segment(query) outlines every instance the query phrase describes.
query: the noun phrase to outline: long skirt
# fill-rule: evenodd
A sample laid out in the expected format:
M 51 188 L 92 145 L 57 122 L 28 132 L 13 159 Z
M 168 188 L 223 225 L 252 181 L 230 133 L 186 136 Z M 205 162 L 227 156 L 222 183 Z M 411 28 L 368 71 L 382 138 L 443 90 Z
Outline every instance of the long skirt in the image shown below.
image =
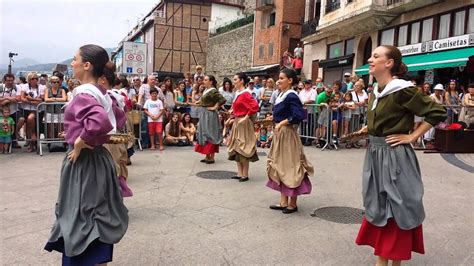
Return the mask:
M 222 141 L 222 127 L 220 124 L 217 111 L 210 111 L 204 108 L 199 118 L 199 122 L 197 126 L 197 144 L 194 151 L 204 154 L 209 154 L 218 152 L 219 145 Z
M 228 147 L 229 160 L 231 160 L 243 163 L 246 162 L 254 162 L 258 161 L 258 158 L 256 146 L 256 137 L 254 131 L 254 124 L 250 118 L 251 117 L 243 117 L 235 118 Z
M 128 172 L 127 165 L 128 155 L 127 150 L 125 144 L 104 144 L 104 147 L 108 150 L 112 157 L 114 161 L 118 179 L 119 179 L 119 183 L 123 197 L 129 197 L 133 196 L 133 192 L 128 185 L 126 180 L 128 179 Z
M 387 259 L 404 260 L 411 258 L 411 251 L 424 253 L 422 229 L 422 225 L 425 215 L 422 202 L 423 192 L 423 187 L 419 165 L 415 154 L 410 145 L 400 145 L 393 147 L 386 143 L 385 137 L 379 137 L 369 136 L 370 143 L 366 154 L 363 171 L 363 198 L 366 216 L 359 232 L 356 243 L 360 245 L 369 245 L 375 248 L 375 253 Z
M 62 253 L 66 260 L 80 255 L 93 260 L 95 256 L 102 258 L 111 252 L 110 246 L 119 242 L 124 235 L 128 227 L 128 211 L 124 204 L 113 160 L 109 152 L 102 145 L 91 149 L 84 149 L 74 164 L 65 157 L 61 170 L 59 194 L 55 210 L 56 220 L 52 229 L 51 235 L 45 247 L 48 251 L 56 250 Z M 101 258 L 93 263 L 103 263 Z M 97 252 L 105 254 L 97 256 Z
M 303 151 L 303 147 L 299 136 L 297 132 L 297 126 L 295 125 L 283 126 L 279 131 L 275 131 L 274 134 L 272 143 L 267 160 L 267 174 L 269 178 L 267 186 L 282 193 L 286 196 L 293 197 L 304 194 L 311 194 L 312 186 L 308 176 L 312 176 L 314 173 L 314 168 L 308 161 Z

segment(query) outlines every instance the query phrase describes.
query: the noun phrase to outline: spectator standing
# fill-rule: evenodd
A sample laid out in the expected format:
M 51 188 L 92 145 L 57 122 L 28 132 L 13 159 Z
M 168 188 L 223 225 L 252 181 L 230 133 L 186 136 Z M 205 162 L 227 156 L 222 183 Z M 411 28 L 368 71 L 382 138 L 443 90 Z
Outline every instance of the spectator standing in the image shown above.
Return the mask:
M 442 84 L 437 84 L 434 88 L 434 93 L 430 95 L 430 98 L 437 103 L 441 105 L 445 104 L 444 103 L 444 93 L 445 91 Z M 434 147 L 435 128 L 431 128 L 424 134 L 424 138 L 426 142 L 426 148 L 431 149 L 435 148 Z
M 8 106 L 4 106 L 2 110 L 2 114 L 0 117 L 0 149 L 4 155 L 6 151 L 8 154 L 10 145 L 12 142 L 12 136 L 14 133 L 15 124 L 14 120 L 10 117 L 10 110 Z
M 254 89 L 252 90 L 256 93 L 257 99 L 257 101 L 260 101 L 261 94 L 264 89 L 264 88 L 261 83 L 260 78 L 259 76 L 255 76 L 253 79 L 254 86 L 253 87 Z
M 29 73 L 27 77 L 28 84 L 23 84 L 21 94 L 22 107 L 24 115 L 24 120 L 19 120 L 19 129 L 23 126 L 25 119 L 26 121 L 26 135 L 27 139 L 31 139 L 29 145 L 28 152 L 31 152 L 36 149 L 37 134 L 39 130 L 36 126 L 36 116 L 38 111 L 40 122 L 42 119 L 43 114 L 42 114 L 41 110 L 37 110 L 37 107 L 42 101 L 43 103 L 46 87 L 38 83 L 38 77 L 36 73 Z
M 325 143 L 323 139 L 325 138 L 327 132 L 326 131 L 329 121 L 329 113 L 330 115 L 328 104 L 330 100 L 333 95 L 333 91 L 332 87 L 327 86 L 325 89 L 324 93 L 322 93 L 318 94 L 316 104 L 317 102 L 318 107 L 317 109 L 319 114 L 318 117 L 318 125 L 319 125 L 318 129 L 316 133 L 316 137 L 318 138 L 318 146 L 322 147 L 326 144 Z M 328 138 L 326 139 L 329 139 L 329 135 Z
M 468 93 L 465 94 L 462 102 L 463 108 L 461 109 L 461 113 L 459 119 L 461 121 L 465 122 L 470 129 L 474 126 L 474 83 L 470 83 L 468 87 Z
M 445 104 L 447 105 L 456 106 L 460 105 L 460 100 L 459 95 L 457 89 L 457 85 L 456 80 L 452 79 L 449 83 L 449 87 L 445 93 Z M 458 116 L 459 110 L 454 107 L 448 107 L 448 116 L 447 123 L 450 124 L 455 122 L 458 120 Z
M 281 68 L 292 68 L 293 63 L 292 65 L 293 58 L 291 54 L 288 49 L 286 49 L 282 56 Z
M 347 92 L 347 90 L 353 85 L 349 85 L 351 82 L 351 73 L 347 72 L 345 72 L 343 77 L 344 79 L 342 83 L 342 85 L 339 81 L 340 86 L 340 90 L 343 94 Z
M 16 125 L 19 120 L 21 115 L 18 111 L 18 103 L 20 102 L 21 90 L 21 86 L 14 84 L 15 78 L 13 74 L 5 74 L 3 78 L 3 84 L 0 85 L 0 107 L 5 108 L 9 107 L 10 111 L 10 116 L 13 120 Z M 12 140 L 12 148 L 21 148 L 17 141 L 18 127 L 14 127 L 13 135 L 11 136 Z
M 161 88 L 165 97 L 164 102 L 165 108 L 167 112 L 166 116 L 167 120 L 165 123 L 169 120 L 172 113 L 175 108 L 175 96 L 173 87 L 173 83 L 171 77 L 165 77 L 164 81 L 161 86 Z
M 367 105 L 368 101 L 368 94 L 365 92 L 363 83 L 359 81 L 357 82 L 356 82 L 354 86 L 354 90 L 351 92 L 352 96 L 352 100 L 353 100 L 356 106 L 352 113 L 353 121 L 353 127 L 351 131 L 355 132 L 356 131 L 360 129 L 364 124 L 364 120 L 365 108 L 363 108 Z
M 48 123 L 48 132 L 46 132 L 48 138 L 57 138 L 60 131 L 63 131 L 63 126 L 62 126 L 64 118 L 62 114 L 62 109 L 63 105 L 54 105 L 52 106 L 46 106 L 46 113 L 45 122 Z M 50 88 L 47 89 L 45 93 L 45 102 L 56 103 L 62 103 L 67 101 L 67 97 L 66 92 L 61 86 L 61 82 L 59 78 L 53 75 L 50 79 Z
M 177 87 L 174 92 L 175 106 L 175 110 L 181 114 L 190 112 L 189 111 L 189 109 L 187 101 L 186 89 L 186 85 L 184 81 L 180 81 Z
M 195 82 L 198 82 L 200 78 L 202 83 L 202 79 L 203 80 L 205 76 L 203 72 L 203 67 L 199 65 L 195 66 L 196 72 L 193 77 Z M 200 83 L 199 85 L 201 85 Z
M 297 43 L 297 45 L 295 49 L 294 48 L 294 53 L 293 53 L 295 58 L 303 58 L 303 55 L 304 51 L 300 44 L 301 43 Z
M 263 90 L 260 97 L 261 99 L 259 117 L 260 121 L 261 120 L 267 115 L 265 114 L 271 113 L 272 107 L 271 99 L 274 92 L 275 85 L 275 81 L 271 78 L 268 78 L 266 82 L 267 87 Z
M 317 96 L 317 92 L 312 86 L 312 80 L 306 80 L 303 85 L 304 87 L 299 93 L 299 98 L 303 104 L 303 109 L 305 113 L 305 117 L 300 128 L 301 135 L 311 136 L 309 137 L 302 137 L 301 139 L 303 146 L 310 146 L 312 142 L 312 138 L 309 138 L 314 136 L 314 129 L 315 125 L 314 121 L 315 119 L 314 112 L 314 108 L 315 100 Z
M 316 90 L 318 95 L 322 92 L 324 92 L 324 86 L 323 79 L 319 77 L 316 80 Z
M 293 68 L 296 72 L 298 76 L 301 75 L 301 70 L 303 66 L 303 61 L 302 57 L 295 57 L 292 62 L 292 66 Z
M 162 101 L 158 97 L 158 92 L 156 88 L 150 89 L 150 94 L 151 98 L 146 101 L 143 107 L 144 111 L 148 118 L 147 120 L 148 124 L 151 148 L 151 150 L 156 150 L 154 137 L 156 134 L 160 148 L 160 151 L 164 150 L 163 143 L 163 117 L 165 113 L 165 109 Z
M 201 107 L 199 106 L 199 102 L 202 95 L 202 93 L 198 84 L 194 84 L 193 86 L 192 97 L 191 101 L 187 103 L 191 106 L 191 108 L 190 113 L 192 121 L 196 125 L 199 120 L 199 116 L 201 112 Z
M 235 93 L 233 92 L 233 88 L 231 80 L 227 78 L 224 78 L 223 81 L 222 86 L 219 91 L 226 100 L 226 102 L 223 106 L 224 110 L 227 111 L 231 109 L 232 104 L 234 100 Z

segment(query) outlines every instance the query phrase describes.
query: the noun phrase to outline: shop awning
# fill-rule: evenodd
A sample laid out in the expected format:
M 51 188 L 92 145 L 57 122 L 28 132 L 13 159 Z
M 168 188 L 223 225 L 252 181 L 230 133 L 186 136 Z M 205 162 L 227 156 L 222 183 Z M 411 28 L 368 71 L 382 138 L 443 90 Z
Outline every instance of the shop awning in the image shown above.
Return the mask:
M 458 49 L 439 52 L 408 56 L 403 57 L 402 61 L 408 66 L 408 71 L 415 71 L 422 70 L 443 68 L 450 67 L 465 66 L 470 57 L 474 55 L 474 47 L 467 47 L 469 48 Z M 361 75 L 367 75 L 369 68 L 367 63 L 365 65 L 358 67 L 355 71 L 356 74 Z

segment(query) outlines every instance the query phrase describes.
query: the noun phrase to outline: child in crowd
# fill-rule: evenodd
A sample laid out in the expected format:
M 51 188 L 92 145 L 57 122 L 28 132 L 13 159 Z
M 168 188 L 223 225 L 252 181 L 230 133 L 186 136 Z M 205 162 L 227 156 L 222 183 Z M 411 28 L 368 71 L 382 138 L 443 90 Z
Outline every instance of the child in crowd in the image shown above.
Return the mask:
M 344 102 L 342 108 L 342 114 L 344 123 L 343 124 L 343 136 L 347 135 L 349 132 L 349 124 L 351 120 L 352 116 L 352 112 L 356 107 L 354 102 L 352 99 L 352 93 L 347 91 L 344 95 Z
M 196 73 L 194 75 L 194 81 L 197 82 L 198 82 L 198 79 L 203 78 L 204 78 L 203 67 L 199 65 L 197 65 L 196 68 Z
M 180 114 L 178 113 L 173 113 L 171 117 L 170 121 L 165 127 L 165 141 L 164 139 L 165 144 L 171 146 L 175 145 L 180 146 L 186 146 L 189 144 L 186 136 L 182 135 L 181 127 Z
M 155 88 L 151 88 L 150 93 L 151 99 L 148 99 L 143 106 L 144 112 L 148 117 L 148 126 L 150 139 L 151 147 L 150 149 L 154 150 L 156 149 L 154 136 L 157 135 L 160 148 L 160 151 L 164 150 L 163 145 L 163 141 L 162 137 L 163 129 L 163 115 L 165 111 L 162 101 L 158 97 L 158 90 Z
M 268 135 L 267 128 L 266 127 L 262 127 L 260 130 L 260 132 L 257 139 L 257 146 L 263 148 L 269 148 L 270 146 L 270 140 Z
M 2 111 L 2 116 L 0 116 L 0 150 L 2 150 L 2 153 L 9 152 L 9 148 L 12 141 L 12 137 L 14 130 L 14 123 L 15 125 L 13 118 L 10 117 L 10 110 L 9 106 L 4 106 L 3 110 Z
M 340 93 L 336 94 L 331 98 L 329 102 L 329 106 L 332 111 L 332 142 L 337 145 L 338 125 L 342 122 L 342 118 L 341 114 L 340 109 L 343 105 L 343 103 L 340 103 Z
M 188 113 L 187 113 L 183 115 L 182 123 L 181 121 L 180 126 L 180 128 L 182 132 L 183 135 L 186 136 L 187 140 L 190 144 L 191 146 L 194 142 L 195 134 L 196 132 L 196 128 L 192 122 L 191 119 L 191 115 Z

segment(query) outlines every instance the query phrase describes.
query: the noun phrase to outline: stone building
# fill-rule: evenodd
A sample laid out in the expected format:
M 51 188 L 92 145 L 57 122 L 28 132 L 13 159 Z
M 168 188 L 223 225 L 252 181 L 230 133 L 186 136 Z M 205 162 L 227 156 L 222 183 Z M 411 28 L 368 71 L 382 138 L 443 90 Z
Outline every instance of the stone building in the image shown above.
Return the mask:
M 409 75 L 418 79 L 422 82 L 427 81 L 431 83 L 443 83 L 452 78 L 466 82 L 474 73 L 471 73 L 473 67 L 467 67 L 474 59 L 474 4 L 474 0 L 461 0 L 453 1 L 431 0 L 306 0 L 305 22 L 302 31 L 305 53 L 303 72 L 306 78 L 324 77 L 325 83 L 329 84 L 333 81 L 342 79 L 343 73 L 347 72 L 356 73 L 360 76 L 365 76 L 369 81 L 367 62 L 372 50 L 383 43 L 398 46 L 403 53 L 403 61 L 408 65 Z

